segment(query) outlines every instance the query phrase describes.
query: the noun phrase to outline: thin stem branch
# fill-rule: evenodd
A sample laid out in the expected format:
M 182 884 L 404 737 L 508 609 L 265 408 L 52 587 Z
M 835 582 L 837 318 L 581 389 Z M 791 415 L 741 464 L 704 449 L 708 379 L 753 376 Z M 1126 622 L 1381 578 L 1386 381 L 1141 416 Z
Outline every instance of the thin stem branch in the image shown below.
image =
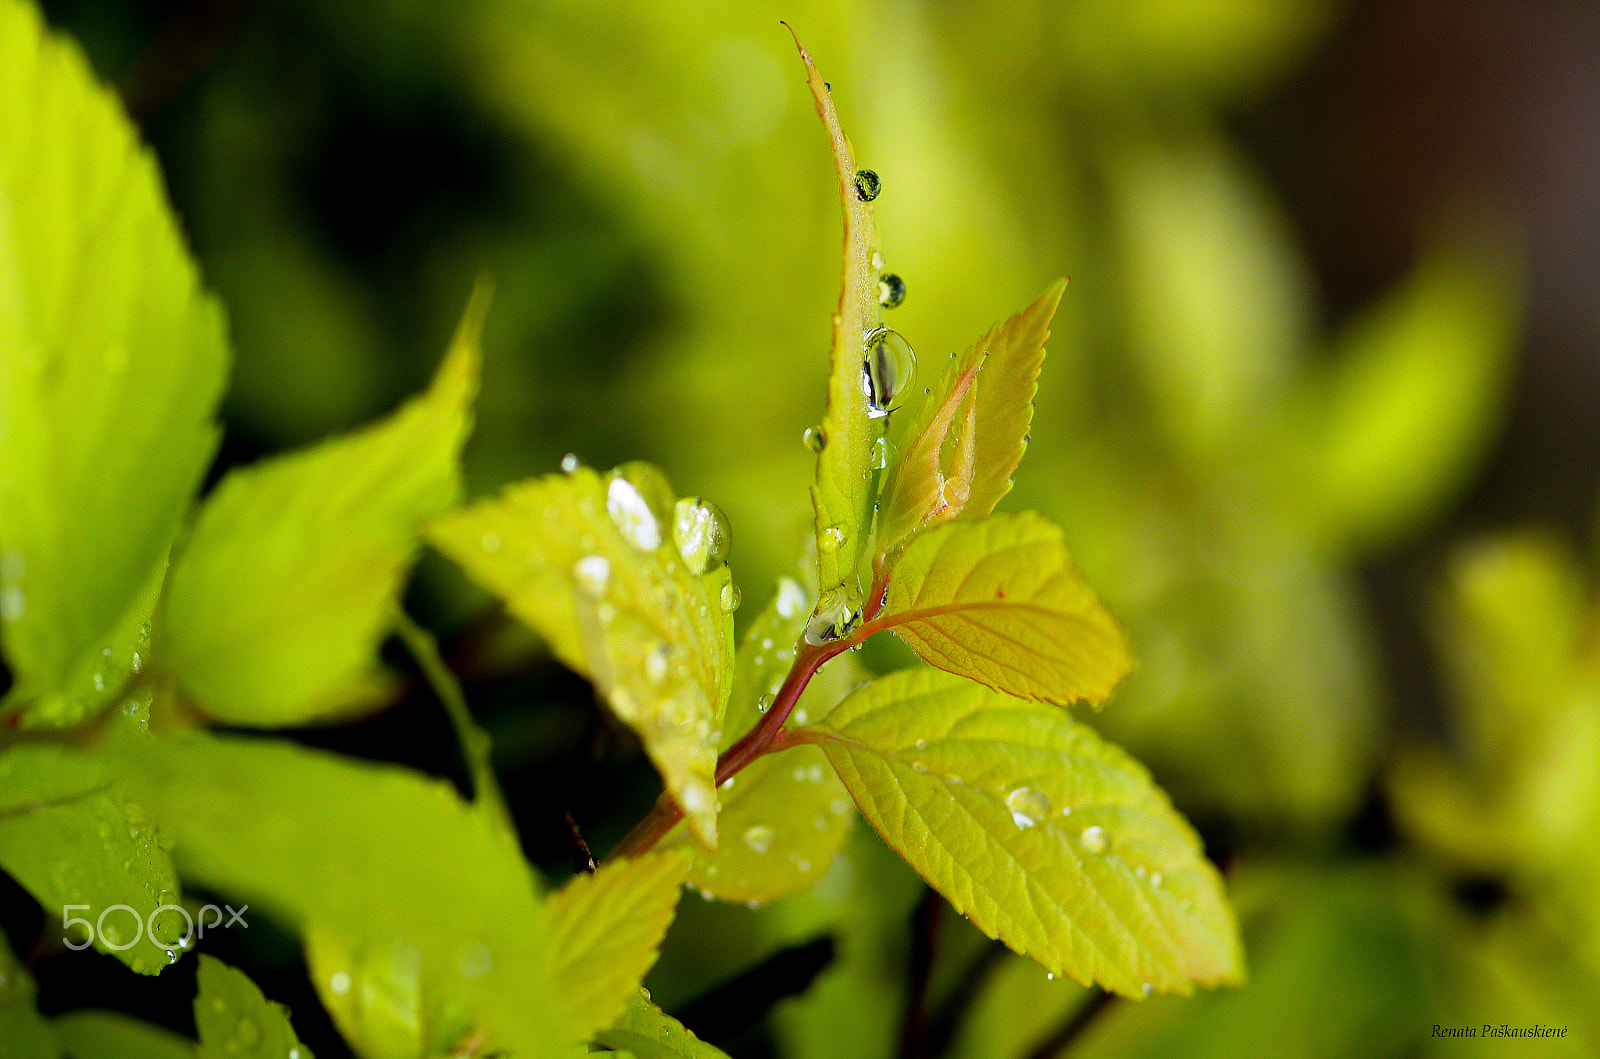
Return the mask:
M 491 740 L 471 715 L 459 683 L 442 658 L 432 635 L 413 621 L 403 608 L 395 607 L 394 630 L 417 662 L 424 678 L 444 707 L 453 727 L 472 779 L 475 801 L 482 805 L 511 833 L 515 831 L 490 761 Z
M 1085 1030 L 1093 1023 L 1116 998 L 1115 994 L 1101 990 L 1097 990 L 1053 1032 L 1029 1053 L 1026 1059 L 1055 1059 L 1082 1035 Z

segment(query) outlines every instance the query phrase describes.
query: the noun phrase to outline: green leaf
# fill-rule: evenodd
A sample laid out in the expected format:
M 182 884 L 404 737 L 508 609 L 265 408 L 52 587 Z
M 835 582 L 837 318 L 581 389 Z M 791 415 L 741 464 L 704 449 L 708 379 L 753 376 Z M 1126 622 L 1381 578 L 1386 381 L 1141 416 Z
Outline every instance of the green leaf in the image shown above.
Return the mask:
M 0 756 L 0 863 L 43 907 L 47 930 L 76 945 L 91 938 L 97 950 L 113 955 L 137 973 L 155 975 L 177 958 L 185 929 L 181 914 L 169 910 L 155 917 L 157 908 L 178 902 L 176 873 L 154 816 L 99 763 L 55 746 L 21 745 Z M 163 949 L 149 933 L 152 925 L 160 932 Z M 69 919 L 87 921 L 93 929 L 68 924 Z
M 553 980 L 563 984 L 562 1005 L 566 1019 L 577 1027 L 579 1037 L 586 1039 L 614 1022 L 656 959 L 659 946 L 673 918 L 689 856 L 679 851 L 607 863 L 594 873 L 573 878 L 547 901 L 552 925 Z
M 39 720 L 73 724 L 115 690 L 126 670 L 106 673 L 108 649 L 125 667 L 183 514 L 215 449 L 219 432 L 212 416 L 224 382 L 228 356 L 221 313 L 202 289 L 169 210 L 152 154 L 141 147 L 113 95 L 97 85 L 77 47 L 48 37 L 33 4 L 0 3 L 0 67 L 7 75 L 0 98 L 0 560 L 0 635 L 15 682 L 7 703 L 34 703 Z
M 194 1017 L 200 1041 L 196 1059 L 232 1059 L 242 1053 L 292 1059 L 312 1059 L 310 1050 L 301 1045 L 291 1025 L 287 1008 L 267 999 L 248 976 L 212 957 L 203 954 L 199 956 L 198 993 L 194 1002 Z
M 206 503 L 187 547 L 174 565 L 164 607 L 159 654 L 187 694 L 213 718 L 235 725 L 282 726 L 307 723 L 370 697 L 375 650 L 388 629 L 393 607 L 419 545 L 420 524 L 450 506 L 460 494 L 459 454 L 471 425 L 471 404 L 479 383 L 479 338 L 489 294 L 479 286 L 431 389 L 380 423 L 328 442 L 229 474 Z
M 963 514 L 976 520 L 988 515 L 1008 491 L 1027 444 L 1035 394 L 1051 322 L 1067 283 L 1059 279 L 1027 308 L 991 328 L 967 351 L 949 362 L 918 422 L 912 427 L 904 454 L 892 469 L 884 487 L 878 549 L 880 566 L 920 531 Z
M 1100 703 L 1128 671 L 1132 662 L 1124 634 L 1073 566 L 1058 527 L 1033 512 L 993 516 L 980 523 L 956 522 L 925 533 L 909 546 L 893 569 L 883 611 L 859 633 L 891 629 L 929 663 L 1010 694 L 1062 704 L 1080 700 Z
M 170 837 L 186 877 L 290 922 L 304 935 L 313 983 L 339 1029 L 363 1055 L 384 1059 L 452 1049 L 471 1033 L 481 1033 L 486 1045 L 540 1056 L 583 1039 L 561 1008 L 550 970 L 549 916 L 513 837 L 461 798 L 450 784 L 397 767 L 359 762 L 268 740 L 184 734 L 181 738 L 117 742 L 105 750 Z
M 913 669 L 892 674 L 850 695 L 823 724 L 799 733 L 822 746 L 871 825 L 929 882 L 980 929 L 1056 972 L 1136 998 L 1150 991 L 1188 993 L 1193 986 L 1235 982 L 1243 976 L 1240 941 L 1218 874 L 1202 855 L 1199 840 L 1138 763 L 1053 707 L 998 694 L 934 669 Z
M 1333 366 L 1304 394 L 1304 463 L 1289 470 L 1297 476 L 1294 493 L 1307 501 L 1306 523 L 1339 544 L 1370 548 L 1392 540 L 1413 527 L 1459 489 L 1489 443 L 1504 406 L 1518 317 L 1514 283 L 1501 259 L 1470 247 L 1453 246 L 1431 251 L 1404 284 L 1361 317 L 1340 342 Z
M 612 1050 L 629 1052 L 638 1059 L 728 1059 L 723 1051 L 702 1041 L 675 1019 L 663 1012 L 650 1001 L 648 993 L 641 989 L 633 993 L 616 1023 L 599 1035 L 598 1040 Z
M 459 564 L 477 583 L 505 600 L 511 613 L 544 636 L 562 662 L 591 678 L 618 717 L 638 733 L 671 794 L 708 847 L 716 843 L 715 730 L 727 703 L 733 652 L 732 610 L 737 602 L 729 571 L 720 566 L 701 575 L 685 563 L 674 540 L 675 513 L 671 488 L 659 471 L 646 464 L 627 464 L 603 478 L 588 467 L 511 486 L 501 496 L 440 517 L 428 530 L 430 542 Z
M 688 829 L 680 823 L 656 846 L 660 849 L 689 848 L 694 855 L 687 880 L 703 894 L 733 901 L 766 901 L 808 889 L 827 871 L 856 818 L 846 792 L 824 755 L 814 747 L 800 747 L 759 758 L 720 786 L 719 828 L 727 839 L 710 851 L 692 842 Z M 736 654 L 734 684 L 718 747 L 724 750 L 756 725 L 790 668 L 810 611 L 809 597 L 798 581 L 784 576 L 768 606 L 752 621 Z M 797 724 L 823 716 L 864 677 L 851 655 L 830 660 L 809 682 L 791 716 Z
M 879 242 L 870 204 L 856 189 L 857 167 L 850 143 L 843 131 L 829 90 L 796 36 L 813 101 L 829 135 L 844 215 L 843 278 L 837 311 L 833 317 L 827 408 L 819 429 L 824 445 L 818 454 L 816 481 L 812 489 L 822 599 L 861 595 L 854 578 L 866 543 L 871 512 L 872 444 L 883 434 L 885 419 L 869 417 L 868 397 L 863 383 L 867 336 L 881 325 L 882 309 L 878 294 L 879 269 L 872 266 Z
M 53 1020 L 53 1027 L 65 1053 L 72 1059 L 197 1059 L 195 1042 L 167 1030 L 117 1012 L 94 1010 L 69 1012 Z
M 0 933 L 0 1042 L 5 1047 L 0 1053 L 12 1059 L 56 1059 L 62 1053 L 51 1025 L 39 1015 L 35 1005 L 36 986 L 31 976 L 15 957 L 4 937 Z

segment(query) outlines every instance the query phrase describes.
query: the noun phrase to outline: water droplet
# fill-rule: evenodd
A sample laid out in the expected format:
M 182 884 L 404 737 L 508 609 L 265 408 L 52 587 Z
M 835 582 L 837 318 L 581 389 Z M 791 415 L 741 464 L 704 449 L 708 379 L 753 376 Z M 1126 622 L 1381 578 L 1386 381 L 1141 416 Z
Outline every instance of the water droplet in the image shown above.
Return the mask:
M 1150 879 L 1151 885 L 1158 888 L 1162 886 L 1163 877 L 1161 872 L 1157 872 L 1152 874 Z
M 707 889 L 700 889 L 698 892 L 700 897 L 706 902 L 710 902 L 715 899 L 715 895 Z
M 695 574 L 703 574 L 726 563 L 731 544 L 731 530 L 726 516 L 712 503 L 697 497 L 679 500 L 676 505 L 673 526 L 674 544 L 685 563 Z
M 1050 799 L 1045 793 L 1026 786 L 1019 786 L 1011 791 L 1006 797 L 1006 804 L 1011 811 L 1014 822 L 1019 829 L 1031 828 L 1048 814 L 1051 806 Z
M 830 804 L 831 811 L 836 815 L 843 816 L 849 813 L 851 804 L 849 800 L 842 796 L 834 798 Z
M 823 451 L 827 443 L 826 434 L 820 426 L 807 427 L 803 434 L 802 439 L 806 447 L 815 454 Z
M 499 551 L 502 545 L 502 541 L 499 535 L 492 531 L 483 533 L 480 543 L 481 549 L 487 553 L 494 553 Z
M 906 289 L 904 282 L 898 275 L 891 273 L 883 273 L 878 280 L 880 306 L 886 309 L 898 308 L 904 301 Z
M 1095 825 L 1084 829 L 1080 836 L 1081 842 L 1089 852 L 1098 854 L 1105 850 L 1107 843 L 1106 833 L 1102 827 Z
M 848 529 L 842 524 L 836 524 L 825 527 L 818 536 L 818 546 L 822 551 L 830 553 L 837 551 L 845 542 L 848 538 Z
M 809 721 L 809 712 L 804 706 L 800 706 L 793 712 L 793 719 L 797 725 L 806 725 Z
M 798 859 L 796 862 L 796 869 L 802 873 L 809 873 L 811 866 L 809 861 L 805 859 Z
M 346 972 L 340 971 L 334 973 L 329 980 L 329 989 L 333 994 L 341 996 L 348 993 L 352 984 L 351 976 Z
M 681 808 L 687 813 L 691 814 L 709 809 L 714 803 L 714 794 L 710 790 L 707 785 L 698 781 L 691 781 L 685 785 L 679 800 Z
M 864 354 L 862 386 L 868 400 L 868 416 L 874 418 L 885 416 L 900 405 L 915 373 L 916 364 L 914 352 L 908 342 L 894 330 L 879 327 L 864 335 Z
M 287 1054 L 287 1059 L 304 1059 L 304 1051 L 298 1046 L 292 1046 Z
M 1152 984 L 1147 982 L 1142 985 L 1141 989 L 1143 997 L 1149 997 L 1153 992 L 1153 988 Z
M 1134 870 L 1136 875 L 1141 879 L 1147 878 L 1147 869 L 1142 865 L 1136 865 Z
M 764 695 L 757 699 L 756 706 L 759 713 L 765 714 L 771 706 L 774 700 L 772 696 Z
M 730 580 L 722 589 L 719 595 L 719 604 L 724 613 L 730 614 L 737 610 L 742 600 L 742 595 L 737 585 Z
M 640 551 L 655 551 L 663 541 L 663 526 L 671 518 L 675 504 L 670 486 L 660 471 L 650 464 L 634 461 L 622 465 L 613 471 L 607 486 L 606 509 L 613 522 L 626 540 Z
M 885 259 L 880 250 L 873 250 L 870 255 L 869 262 L 871 269 L 875 271 L 881 271 L 885 265 Z
M 814 828 L 818 830 L 826 830 L 828 822 L 825 816 L 819 814 L 813 817 L 812 823 Z
M 819 601 L 816 611 L 808 620 L 804 635 L 806 642 L 813 646 L 831 642 L 845 636 L 860 618 L 859 610 L 854 607 L 842 587 L 837 587 L 825 593 Z
M 93 684 L 96 691 L 104 691 L 106 687 L 106 682 L 104 674 L 100 672 L 93 673 Z
M 807 596 L 801 585 L 794 578 L 784 577 L 779 580 L 775 603 L 775 609 L 780 618 L 791 619 L 804 610 L 808 602 Z
M 881 179 L 873 170 L 861 169 L 855 174 L 853 182 L 855 191 L 859 199 L 864 202 L 871 202 L 881 193 Z
M 606 593 L 609 584 L 610 564 L 605 557 L 598 555 L 591 555 L 578 560 L 573 569 L 573 577 L 583 589 L 593 597 L 598 599 Z
M 870 451 L 870 460 L 872 468 L 879 470 L 885 469 L 898 454 L 897 446 L 886 436 L 878 438 L 874 441 Z
M 808 771 L 808 779 L 814 783 L 822 783 L 825 775 L 823 767 L 819 764 L 813 764 Z
M 1047 972 L 1046 977 L 1047 981 L 1055 981 L 1055 974 L 1052 972 Z
M 580 461 L 576 454 L 569 452 L 563 456 L 560 462 L 560 466 L 562 471 L 568 474 L 574 473 L 580 467 Z
M 669 672 L 670 666 L 671 644 L 661 643 L 649 653 L 644 662 L 644 669 L 647 680 L 654 685 L 660 685 L 666 678 Z
M 136 650 L 132 653 L 131 660 L 131 668 L 134 673 L 139 673 L 142 668 L 142 657 L 140 652 Z
M 773 830 L 765 825 L 755 824 L 746 829 L 743 835 L 743 842 L 756 853 L 766 853 L 770 848 L 774 838 Z

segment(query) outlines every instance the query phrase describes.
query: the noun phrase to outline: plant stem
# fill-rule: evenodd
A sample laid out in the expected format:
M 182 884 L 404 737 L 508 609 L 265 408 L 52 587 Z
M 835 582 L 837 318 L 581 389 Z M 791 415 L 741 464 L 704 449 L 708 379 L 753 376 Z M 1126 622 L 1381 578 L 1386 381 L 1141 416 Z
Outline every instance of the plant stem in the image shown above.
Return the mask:
M 770 708 L 752 729 L 719 756 L 715 774 L 715 783 L 718 787 L 759 757 L 781 747 L 777 745 L 786 721 L 812 677 L 823 663 L 850 647 L 854 641 L 847 639 L 814 646 L 802 640 L 793 663 Z M 667 792 L 663 792 L 650 813 L 637 824 L 607 858 L 636 857 L 648 851 L 677 824 L 684 814 Z
M 510 833 L 515 833 L 510 814 L 506 806 L 490 761 L 491 740 L 472 717 L 459 684 L 439 653 L 433 635 L 413 621 L 403 608 L 395 607 L 394 629 L 417 662 L 426 681 L 442 704 L 451 722 L 472 778 L 474 798 Z

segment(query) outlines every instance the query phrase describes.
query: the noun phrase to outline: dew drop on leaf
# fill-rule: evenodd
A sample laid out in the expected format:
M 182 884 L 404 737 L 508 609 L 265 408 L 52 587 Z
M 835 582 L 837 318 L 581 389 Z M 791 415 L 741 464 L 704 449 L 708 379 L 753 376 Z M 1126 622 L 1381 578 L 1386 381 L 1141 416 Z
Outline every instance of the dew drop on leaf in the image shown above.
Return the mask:
M 609 585 L 610 563 L 605 557 L 598 555 L 589 555 L 577 561 L 573 569 L 573 577 L 584 590 L 596 599 L 604 596 Z
M 885 469 L 898 453 L 895 444 L 886 436 L 877 438 L 870 449 L 871 465 L 874 469 L 880 470 Z
M 916 362 L 913 349 L 903 336 L 891 329 L 879 327 L 868 332 L 863 338 L 864 354 L 862 386 L 868 401 L 868 415 L 872 418 L 881 418 L 902 404 L 905 392 L 910 386 L 915 374 Z
M 765 853 L 770 849 L 774 836 L 772 829 L 764 825 L 756 824 L 746 829 L 743 835 L 743 842 L 756 853 Z
M 641 551 L 650 552 L 656 550 L 663 542 L 663 525 L 671 516 L 675 503 L 670 487 L 659 471 L 649 464 L 635 461 L 623 465 L 614 470 L 607 486 L 606 501 L 607 511 L 623 538 Z
M 881 179 L 874 171 L 867 169 L 857 170 L 853 180 L 854 188 L 859 199 L 864 202 L 871 202 L 881 193 Z
M 675 506 L 673 528 L 674 543 L 685 564 L 696 574 L 702 574 L 721 566 L 726 562 L 731 545 L 731 531 L 727 518 L 717 506 L 700 497 L 680 499 Z
M 880 305 L 886 309 L 893 309 L 899 307 L 904 301 L 906 290 L 904 281 L 897 275 L 892 273 L 884 273 L 879 276 L 878 283 Z
M 344 995 L 348 993 L 352 984 L 351 976 L 346 972 L 340 971 L 334 973 L 329 979 L 329 990 L 336 995 Z
M 719 597 L 719 603 L 724 613 L 732 614 L 739 607 L 742 597 L 740 590 L 737 585 L 731 581 L 722 588 Z
M 1049 797 L 1041 791 L 1025 786 L 1021 786 L 1012 790 L 1006 797 L 1006 803 L 1012 814 L 1013 820 L 1019 829 L 1031 828 L 1047 815 L 1051 806 Z
M 824 528 L 818 538 L 818 545 L 823 551 L 831 553 L 837 551 L 846 541 L 848 534 L 846 527 L 841 523 Z
M 499 551 L 502 545 L 502 541 L 499 535 L 492 531 L 483 533 L 480 543 L 482 550 L 487 553 L 494 553 Z
M 803 434 L 802 439 L 806 447 L 814 453 L 821 453 L 827 444 L 825 433 L 820 426 L 807 427 Z
M 663 683 L 668 675 L 670 667 L 669 660 L 671 652 L 671 646 L 665 643 L 660 643 L 646 657 L 644 664 L 645 675 L 651 684 L 656 685 Z
M 1153 985 L 1147 982 L 1142 984 L 1142 996 L 1149 997 L 1153 992 Z
M 576 472 L 580 465 L 579 458 L 573 453 L 567 453 L 561 458 L 560 465 L 562 471 L 569 474 Z
M 1107 843 L 1106 833 L 1102 827 L 1095 825 L 1084 829 L 1080 836 L 1081 842 L 1089 852 L 1098 854 L 1105 850 Z
M 847 634 L 859 618 L 859 612 L 851 606 L 850 601 L 842 588 L 834 588 L 825 593 L 819 602 L 816 611 L 808 621 L 805 631 L 805 639 L 808 644 L 815 646 L 831 642 Z

